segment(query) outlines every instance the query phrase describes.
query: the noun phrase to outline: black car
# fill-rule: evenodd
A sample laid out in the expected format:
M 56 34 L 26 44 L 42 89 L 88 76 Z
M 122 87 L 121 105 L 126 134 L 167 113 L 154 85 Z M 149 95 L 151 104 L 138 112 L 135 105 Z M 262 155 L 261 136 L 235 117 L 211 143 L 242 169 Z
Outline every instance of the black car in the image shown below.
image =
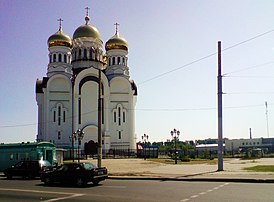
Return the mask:
M 101 168 L 98 168 L 94 165 L 90 163 L 67 163 L 69 164 L 64 164 L 56 169 L 55 170 L 47 171 L 41 173 L 41 181 L 45 183 L 47 185 L 49 185 L 56 182 L 61 183 L 72 183 L 79 187 L 85 185 L 89 182 L 91 182 L 96 185 L 101 181 L 105 180 L 108 176 L 108 173 L 106 168 L 105 167 Z
M 50 170 L 52 169 L 52 165 L 48 161 L 44 160 L 28 160 L 24 161 L 21 161 L 17 163 L 11 167 L 4 170 L 4 175 L 9 179 L 10 179 L 14 176 L 20 176 L 24 178 L 28 178 L 31 179 L 35 177 L 39 177 L 41 173 L 42 170 Z

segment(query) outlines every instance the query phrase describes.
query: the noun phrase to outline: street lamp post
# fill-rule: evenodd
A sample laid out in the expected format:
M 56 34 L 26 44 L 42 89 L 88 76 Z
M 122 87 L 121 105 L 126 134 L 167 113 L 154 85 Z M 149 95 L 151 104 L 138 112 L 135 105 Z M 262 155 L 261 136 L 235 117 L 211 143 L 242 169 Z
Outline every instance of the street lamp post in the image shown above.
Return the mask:
M 177 137 L 179 140 L 180 131 L 175 129 L 170 132 L 172 137 L 173 139 L 174 137 L 174 146 L 175 160 L 175 164 L 177 164 L 177 145 L 176 147 Z
M 149 136 L 145 134 L 142 136 L 143 146 L 144 144 L 143 149 L 144 153 L 143 151 L 144 155 L 144 160 L 146 160 L 146 144 L 148 140 L 148 138 Z
M 78 133 L 74 132 L 73 133 L 70 137 L 69 137 L 72 143 L 72 159 L 74 163 L 74 143 L 76 139 L 76 134 Z
M 78 143 L 78 162 L 80 162 L 80 148 L 81 142 L 84 136 L 84 134 L 83 130 L 79 129 L 77 131 L 72 134 L 74 134 L 78 136 L 76 137 L 75 135 L 75 140 L 77 137 Z

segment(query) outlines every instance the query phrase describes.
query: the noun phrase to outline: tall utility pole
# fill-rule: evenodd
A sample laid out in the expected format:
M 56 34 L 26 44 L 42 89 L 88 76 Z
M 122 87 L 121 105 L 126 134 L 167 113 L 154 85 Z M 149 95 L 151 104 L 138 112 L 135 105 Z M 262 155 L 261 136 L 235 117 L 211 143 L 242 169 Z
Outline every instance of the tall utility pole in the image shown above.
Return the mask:
M 221 41 L 218 41 L 218 78 L 217 76 L 218 82 L 218 171 L 223 171 L 223 133 L 222 108 L 222 93 L 223 95 L 222 88 L 222 84 L 221 65 Z
M 101 92 L 101 70 L 99 66 L 98 71 L 98 89 L 98 158 L 97 167 L 100 168 L 102 167 L 102 109 Z
M 267 136 L 269 139 L 269 130 L 268 117 L 268 110 L 267 101 L 265 101 L 266 112 L 266 116 L 267 130 Z

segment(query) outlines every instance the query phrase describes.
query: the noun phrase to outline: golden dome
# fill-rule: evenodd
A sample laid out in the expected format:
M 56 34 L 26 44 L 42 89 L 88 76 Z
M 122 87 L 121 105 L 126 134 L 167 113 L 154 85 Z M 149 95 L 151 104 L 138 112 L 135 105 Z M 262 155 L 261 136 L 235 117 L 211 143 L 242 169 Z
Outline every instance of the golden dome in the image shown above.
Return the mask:
M 128 51 L 128 42 L 123 38 L 119 36 L 118 32 L 116 32 L 116 34 L 110 39 L 106 42 L 105 47 L 106 51 L 114 49 L 120 49 Z
M 49 37 L 48 42 L 48 47 L 57 46 L 63 46 L 70 47 L 71 49 L 72 45 L 72 42 L 69 36 L 62 32 L 61 28 L 60 30 L 51 36 Z
M 86 23 L 86 24 L 81 26 L 76 29 L 73 35 L 73 39 L 84 37 L 90 37 L 97 38 L 101 40 L 100 34 L 97 28 L 90 25 L 89 22 L 90 18 L 87 16 L 85 17 Z
M 61 18 L 57 20 L 60 22 L 59 26 L 59 30 L 54 34 L 48 38 L 48 47 L 57 46 L 63 46 L 70 47 L 71 49 L 72 45 L 72 41 L 71 39 L 67 34 L 63 33 L 62 28 L 62 22 L 63 20 Z

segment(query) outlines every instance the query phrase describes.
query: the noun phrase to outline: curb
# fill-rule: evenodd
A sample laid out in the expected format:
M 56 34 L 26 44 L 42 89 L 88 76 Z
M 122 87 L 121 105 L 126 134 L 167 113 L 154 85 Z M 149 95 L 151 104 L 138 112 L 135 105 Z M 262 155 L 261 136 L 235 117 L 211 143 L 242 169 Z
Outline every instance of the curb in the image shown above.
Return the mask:
M 164 181 L 198 181 L 203 182 L 201 181 L 208 182 L 226 182 L 245 183 L 243 182 L 250 183 L 274 183 L 274 179 L 263 179 L 239 178 L 183 178 L 177 177 L 179 178 L 173 177 L 141 177 L 135 176 L 137 177 L 123 176 L 109 176 L 108 179 L 115 180 L 145 180 Z

